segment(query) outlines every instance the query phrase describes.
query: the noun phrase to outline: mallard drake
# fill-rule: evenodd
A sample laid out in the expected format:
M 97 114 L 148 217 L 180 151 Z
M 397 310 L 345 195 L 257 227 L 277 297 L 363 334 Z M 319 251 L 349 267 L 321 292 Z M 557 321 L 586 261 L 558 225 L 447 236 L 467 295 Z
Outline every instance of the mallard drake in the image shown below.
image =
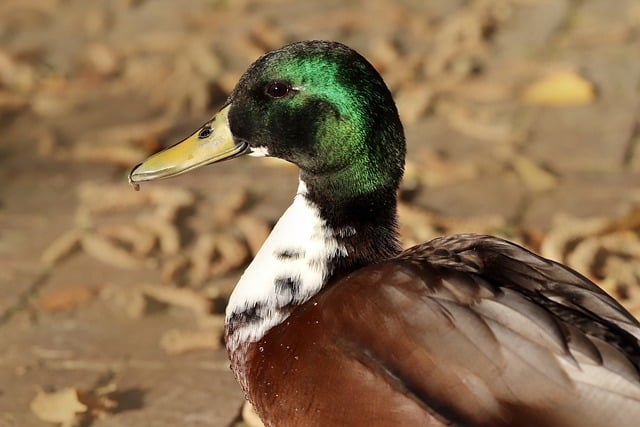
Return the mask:
M 403 128 L 390 92 L 373 65 L 353 50 L 337 42 L 308 41 L 291 44 L 263 55 L 246 71 L 220 111 L 190 137 L 137 165 L 128 176 L 131 184 L 178 175 L 201 166 L 242 155 L 279 157 L 300 167 L 298 192 L 241 278 L 230 297 L 226 313 L 225 338 L 231 366 L 247 398 L 267 426 L 603 426 L 636 426 L 640 424 L 640 323 L 615 300 L 581 274 L 500 238 L 471 234 L 442 237 L 403 251 L 399 245 L 395 196 L 404 170 L 405 144 Z

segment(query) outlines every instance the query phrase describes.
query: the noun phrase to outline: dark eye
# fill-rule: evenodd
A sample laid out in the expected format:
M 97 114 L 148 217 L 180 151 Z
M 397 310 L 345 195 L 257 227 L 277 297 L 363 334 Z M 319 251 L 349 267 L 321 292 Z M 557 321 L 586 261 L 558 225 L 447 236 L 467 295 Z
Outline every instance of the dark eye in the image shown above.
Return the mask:
M 204 139 L 210 136 L 212 132 L 210 125 L 205 125 L 198 133 L 198 138 L 200 139 Z
M 289 93 L 291 88 L 289 84 L 285 82 L 279 81 L 268 83 L 265 89 L 265 93 L 272 98 L 281 98 L 285 96 Z

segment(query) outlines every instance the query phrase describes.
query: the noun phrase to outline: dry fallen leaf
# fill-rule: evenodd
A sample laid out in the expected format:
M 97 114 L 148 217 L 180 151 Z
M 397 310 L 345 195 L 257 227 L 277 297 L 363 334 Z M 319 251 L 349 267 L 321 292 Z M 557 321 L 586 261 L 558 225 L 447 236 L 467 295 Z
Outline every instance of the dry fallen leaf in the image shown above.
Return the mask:
M 187 273 L 190 266 L 190 262 L 188 258 L 181 254 L 170 257 L 163 262 L 161 276 L 163 283 L 170 283 L 176 285 L 183 285 L 187 279 Z
M 553 106 L 562 106 L 588 104 L 594 101 L 596 96 L 596 91 L 593 83 L 572 71 L 556 71 L 526 87 L 521 97 L 524 102 L 530 104 Z
M 138 223 L 143 227 L 153 232 L 158 240 L 161 252 L 165 255 L 174 256 L 180 252 L 181 244 L 180 234 L 177 227 L 163 218 L 157 215 L 138 216 Z
M 28 103 L 27 99 L 24 95 L 18 94 L 3 90 L 0 90 L 0 112 L 11 111 L 19 111 L 26 107 L 27 107 Z
M 215 252 L 216 246 L 214 235 L 211 233 L 200 233 L 197 237 L 190 256 L 191 269 L 189 271 L 188 275 L 190 283 L 198 284 L 203 283 L 209 276 L 210 264 L 213 258 Z
M 98 389 L 92 392 L 87 392 L 80 390 L 77 391 L 79 401 L 86 406 L 88 416 L 95 418 L 103 418 L 111 412 L 118 406 L 117 402 L 104 395 L 112 391 L 115 391 L 115 385 L 112 387 L 105 387 L 105 390 Z
M 469 232 L 504 235 L 506 224 L 506 220 L 502 216 L 496 215 L 492 215 L 461 218 L 442 216 L 416 206 L 401 202 L 398 205 L 398 213 L 400 220 L 400 235 L 404 247 L 407 248 L 446 234 L 455 234 Z M 509 235 L 510 240 L 519 240 L 519 236 Z
M 153 260 L 136 258 L 124 248 L 120 246 L 114 241 L 98 234 L 85 234 L 82 238 L 82 247 L 86 253 L 90 255 L 96 259 L 119 268 L 128 269 L 141 269 L 153 265 Z
M 115 309 L 124 313 L 132 319 L 139 319 L 146 315 L 158 312 L 167 308 L 166 304 L 162 302 L 146 296 L 140 286 L 123 288 L 118 286 L 111 285 L 106 287 L 101 293 L 101 298 L 108 302 Z
M 598 233 L 606 226 L 606 221 L 601 218 L 592 218 L 579 220 L 562 215 L 558 215 L 555 219 L 552 228 L 547 234 L 542 242 L 540 249 L 540 254 L 545 257 L 560 262 L 565 262 L 565 258 L 570 248 L 575 247 L 576 242 L 585 236 Z
M 246 244 L 231 233 L 216 233 L 214 236 L 216 247 L 217 256 L 210 265 L 209 271 L 210 277 L 215 277 L 223 275 L 236 269 L 244 265 L 250 256 L 249 249 Z
M 97 286 L 82 284 L 80 285 L 70 286 L 63 288 L 50 291 L 42 295 L 38 300 L 38 306 L 43 309 L 52 311 L 57 310 L 72 310 L 93 300 L 100 292 L 102 286 Z
M 44 264 L 49 267 L 56 265 L 59 262 L 72 254 L 79 248 L 83 232 L 77 229 L 72 229 L 65 232 L 53 241 L 45 250 L 41 255 L 41 259 Z
M 190 330 L 170 329 L 163 334 L 160 341 L 160 346 L 165 350 L 167 354 L 179 354 L 191 351 L 202 350 L 218 350 L 222 345 L 221 340 L 222 330 L 217 331 L 209 330 Z
M 117 224 L 108 224 L 98 227 L 97 232 L 104 237 L 111 240 L 122 242 L 123 246 L 131 249 L 131 253 L 136 257 L 146 257 L 150 255 L 156 244 L 156 237 L 151 231 L 141 227 L 130 224 L 115 223 Z
M 466 107 L 451 103 L 441 101 L 438 105 L 438 113 L 445 117 L 450 125 L 459 132 L 464 135 L 483 141 L 488 141 L 494 143 L 512 143 L 521 141 L 525 138 L 526 134 L 525 130 L 519 128 L 511 121 L 506 121 L 501 118 L 489 110 L 485 111 Z
M 248 190 L 241 188 L 236 191 L 232 191 L 225 195 L 223 199 L 215 206 L 212 215 L 212 220 L 217 224 L 228 224 L 234 222 L 237 215 L 248 203 L 249 197 Z
M 415 123 L 424 115 L 431 105 L 434 99 L 433 88 L 424 84 L 420 85 L 414 84 L 412 85 L 406 85 L 397 91 L 395 98 L 396 104 L 403 123 L 407 125 Z
M 78 211 L 87 215 L 104 214 L 129 210 L 134 209 L 138 209 L 150 204 L 149 194 L 129 191 L 125 184 L 110 184 L 95 182 L 84 182 L 77 186 L 77 191 L 79 202 Z
M 152 299 L 168 305 L 185 308 L 192 311 L 197 315 L 207 315 L 211 310 L 211 301 L 205 295 L 188 288 L 177 288 L 169 286 L 157 285 L 146 285 L 140 288 L 145 296 Z
M 420 180 L 420 184 L 430 187 L 439 187 L 475 179 L 479 176 L 480 172 L 478 165 L 472 161 L 452 158 L 444 153 L 425 147 L 420 150 L 416 155 L 417 163 L 407 162 L 408 177 L 411 178 L 413 173 Z M 426 168 L 421 165 L 429 165 Z
M 76 416 L 87 412 L 88 406 L 79 401 L 78 390 L 74 388 L 65 388 L 51 393 L 38 390 L 36 395 L 30 404 L 31 411 L 40 419 L 47 422 L 60 424 L 63 426 L 73 426 L 76 421 Z
M 531 159 L 521 155 L 517 155 L 512 160 L 512 165 L 519 178 L 521 179 L 527 188 L 535 192 L 542 192 L 550 190 L 557 186 L 557 180 L 556 176 L 536 163 Z
M 612 218 L 580 218 L 558 217 L 553 227 L 547 234 L 541 244 L 542 255 L 561 262 L 575 269 L 595 281 L 615 297 L 633 313 L 638 314 L 640 309 L 640 238 L 640 209 L 636 208 L 624 215 Z
M 267 223 L 267 222 L 253 215 L 241 214 L 236 217 L 234 224 L 242 233 L 250 251 L 251 256 L 255 256 L 261 247 L 271 231 L 271 227 Z

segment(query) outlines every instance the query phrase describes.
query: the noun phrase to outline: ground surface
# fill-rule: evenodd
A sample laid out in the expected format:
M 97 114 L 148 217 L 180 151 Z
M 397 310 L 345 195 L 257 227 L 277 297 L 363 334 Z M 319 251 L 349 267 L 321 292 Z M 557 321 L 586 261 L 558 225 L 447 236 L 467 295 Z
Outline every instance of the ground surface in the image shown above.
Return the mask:
M 634 0 L 354 1 L 294 2 L 284 1 L 5 0 L 0 3 L 0 345 L 0 426 L 42 426 L 47 418 L 70 423 L 69 402 L 56 402 L 42 393 L 70 388 L 95 398 L 75 421 L 94 426 L 229 426 L 236 422 L 243 402 L 220 345 L 220 320 L 226 296 L 263 235 L 287 204 L 296 185 L 295 170 L 272 162 L 244 158 L 133 192 L 126 183 L 126 170 L 150 153 L 179 139 L 206 119 L 223 100 L 245 67 L 263 52 L 293 40 L 317 38 L 340 40 L 356 48 L 378 67 L 395 94 L 409 141 L 409 162 L 400 215 L 407 244 L 445 232 L 476 231 L 506 235 L 578 268 L 621 298 L 630 309 L 640 314 L 640 214 L 640 155 L 640 4 Z M 553 86 L 558 74 L 578 82 Z

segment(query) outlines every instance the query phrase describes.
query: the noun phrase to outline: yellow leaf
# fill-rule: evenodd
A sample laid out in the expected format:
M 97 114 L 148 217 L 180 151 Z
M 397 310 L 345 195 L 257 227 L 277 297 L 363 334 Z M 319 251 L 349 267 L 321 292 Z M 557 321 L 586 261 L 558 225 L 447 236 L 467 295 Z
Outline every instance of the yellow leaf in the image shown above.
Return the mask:
M 33 400 L 31 401 L 30 408 L 35 415 L 40 419 L 44 421 L 66 425 L 71 425 L 78 414 L 87 412 L 87 406 L 80 402 L 78 396 L 78 391 L 74 388 L 65 388 L 51 393 L 39 391 Z
M 561 106 L 586 104 L 591 102 L 595 99 L 596 93 L 594 85 L 589 81 L 572 71 L 557 71 L 532 84 L 525 89 L 522 95 L 522 99 L 525 103 L 552 106 Z
M 530 190 L 541 192 L 553 189 L 557 184 L 557 179 L 555 175 L 539 166 L 532 160 L 523 156 L 516 156 L 513 160 L 512 164 L 515 171 L 520 178 Z

